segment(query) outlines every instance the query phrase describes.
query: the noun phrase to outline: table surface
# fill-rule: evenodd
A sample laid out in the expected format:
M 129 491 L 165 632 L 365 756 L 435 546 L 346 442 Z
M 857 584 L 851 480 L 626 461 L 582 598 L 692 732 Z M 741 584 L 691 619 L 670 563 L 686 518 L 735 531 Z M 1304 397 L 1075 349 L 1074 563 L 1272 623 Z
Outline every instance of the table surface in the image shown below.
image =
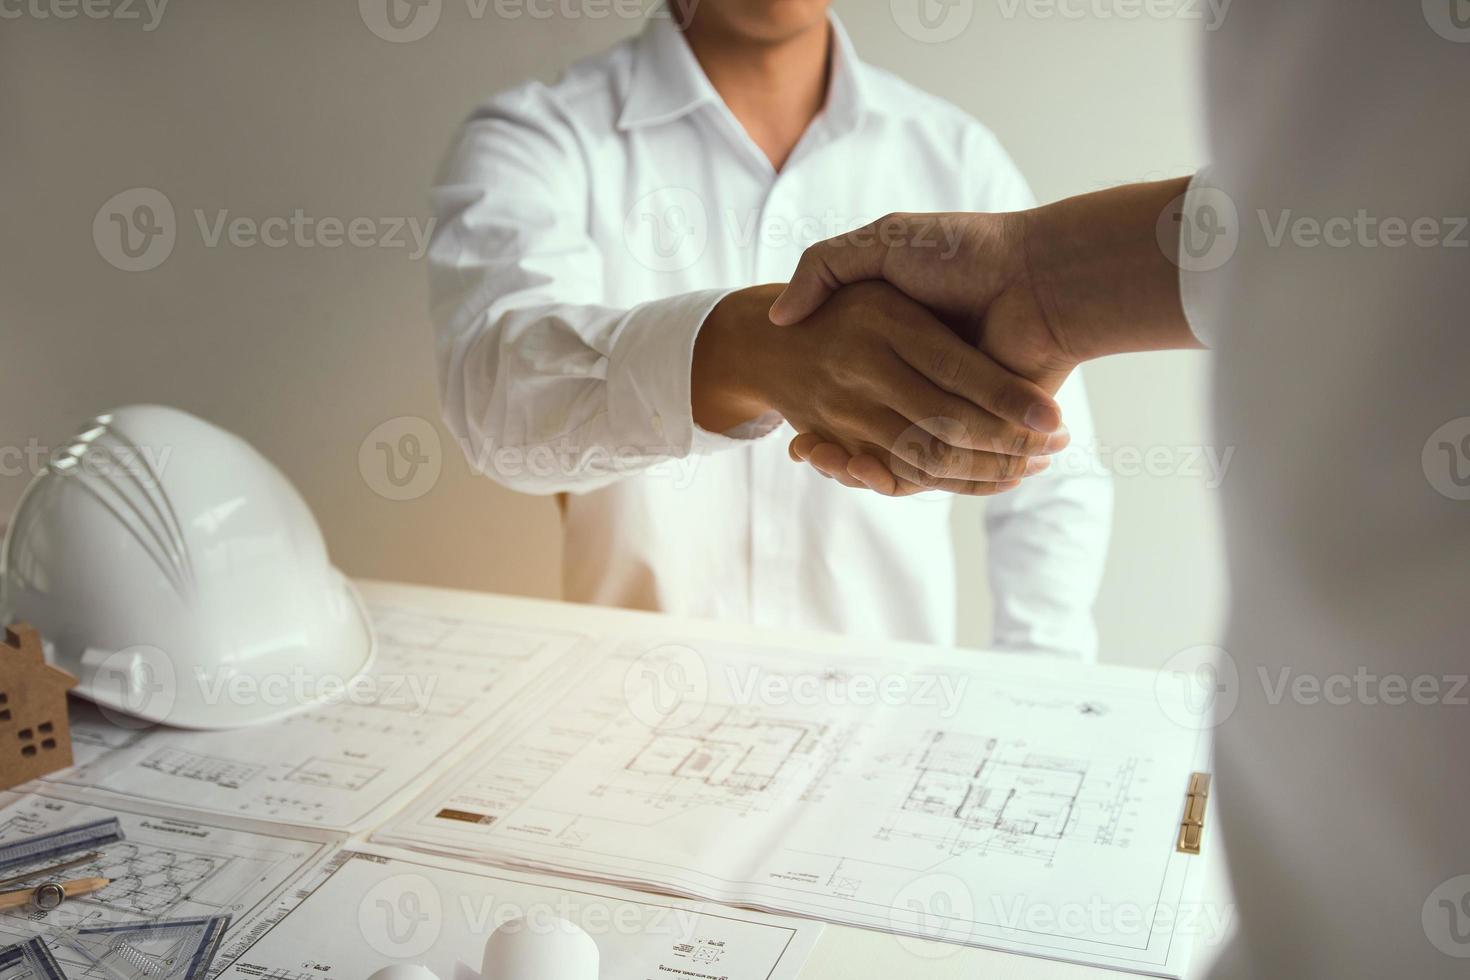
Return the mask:
M 818 651 L 841 651 L 848 641 L 836 634 L 775 630 L 748 625 L 570 603 L 363 580 L 357 584 L 368 601 L 411 603 L 417 607 L 452 615 L 485 617 L 512 624 L 564 627 L 592 633 L 634 630 L 674 632 L 695 638 L 705 637 Z M 828 924 L 800 976 L 802 980 L 854 980 L 919 976 L 936 980 L 1074 980 L 1125 975 L 1114 971 L 965 946 L 898 938 L 881 932 Z M 1207 835 L 1204 852 L 1205 880 L 1200 902 L 1220 912 L 1226 924 L 1233 923 L 1234 904 L 1228 888 L 1218 835 Z M 1203 977 L 1234 929 L 1227 928 L 1223 933 L 1196 936 L 1189 977 Z M 894 643 L 895 652 L 925 650 L 922 645 Z

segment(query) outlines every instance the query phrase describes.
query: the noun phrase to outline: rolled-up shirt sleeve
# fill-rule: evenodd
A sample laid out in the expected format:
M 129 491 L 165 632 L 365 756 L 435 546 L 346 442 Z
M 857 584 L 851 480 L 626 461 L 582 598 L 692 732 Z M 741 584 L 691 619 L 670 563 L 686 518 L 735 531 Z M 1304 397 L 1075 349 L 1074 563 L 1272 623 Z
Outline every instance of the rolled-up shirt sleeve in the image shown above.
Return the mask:
M 691 418 L 690 371 L 695 338 L 709 312 L 729 289 L 702 290 L 622 308 L 606 302 L 600 246 L 588 233 L 588 164 L 584 148 L 545 87 L 530 85 L 491 100 L 467 121 L 437 175 L 432 195 L 436 224 L 430 250 L 430 288 L 444 420 L 478 471 L 513 489 L 536 494 L 592 490 L 669 459 L 740 444 L 738 439 L 704 431 Z
M 1194 254 L 1182 250 L 1178 263 L 1181 304 L 1190 329 L 1202 345 L 1213 350 L 1218 340 L 1218 311 L 1225 279 L 1218 271 L 1232 256 L 1241 231 L 1239 213 L 1232 199 L 1218 188 L 1207 168 L 1199 171 L 1190 179 L 1181 208 L 1182 233 L 1190 234 L 1190 229 L 1201 229 L 1207 237 L 1204 244 L 1208 245 Z

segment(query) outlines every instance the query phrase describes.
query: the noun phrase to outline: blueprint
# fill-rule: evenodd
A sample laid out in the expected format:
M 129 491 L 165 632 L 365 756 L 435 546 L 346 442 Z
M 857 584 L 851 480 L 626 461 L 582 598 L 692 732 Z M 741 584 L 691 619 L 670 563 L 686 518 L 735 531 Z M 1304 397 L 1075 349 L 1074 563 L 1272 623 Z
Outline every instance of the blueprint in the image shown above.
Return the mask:
M 295 830 L 219 822 L 173 808 L 135 802 L 85 802 L 99 797 L 77 792 L 74 799 L 32 794 L 13 798 L 0 809 L 0 843 L 8 844 L 31 835 L 66 828 L 114 815 L 119 819 L 125 839 L 103 846 L 94 862 L 67 870 L 67 877 L 107 877 L 112 883 L 96 893 L 71 899 L 49 913 L 21 909 L 0 913 L 0 947 L 77 926 L 230 915 L 232 924 L 215 962 L 217 967 L 231 961 L 261 926 L 294 902 L 288 886 L 338 849 L 340 836 L 309 829 Z M 64 945 L 52 942 L 53 953 L 71 980 L 104 979 Z
M 1176 725 L 1175 694 L 1143 672 L 975 652 L 935 653 L 907 660 L 881 648 L 836 656 L 655 638 L 605 646 L 539 719 L 502 734 L 449 774 L 373 839 L 891 931 L 1169 976 L 1184 970 L 1200 858 L 1174 851 L 1190 772 L 1208 768 L 1208 734 Z
M 333 702 L 270 725 L 241 731 L 203 732 L 156 728 L 138 730 L 116 725 L 90 704 L 73 705 L 72 729 L 77 766 L 49 777 L 49 781 L 248 818 L 344 830 L 356 829 L 384 816 L 484 736 L 509 700 L 529 684 L 554 674 L 554 667 L 582 638 L 573 632 L 514 628 L 381 605 L 372 608 L 379 652 L 369 675 Z
M 787 919 L 516 872 L 497 871 L 454 860 L 366 845 L 342 850 L 302 884 L 300 900 L 286 895 L 284 909 L 223 974 L 229 980 L 362 980 L 388 964 L 406 961 L 425 965 L 443 980 L 479 973 L 486 937 L 509 918 L 523 917 L 532 929 L 549 927 L 555 917 L 577 922 L 599 946 L 601 980 L 660 980 L 674 976 L 710 980 L 794 980 L 822 928 L 819 923 Z

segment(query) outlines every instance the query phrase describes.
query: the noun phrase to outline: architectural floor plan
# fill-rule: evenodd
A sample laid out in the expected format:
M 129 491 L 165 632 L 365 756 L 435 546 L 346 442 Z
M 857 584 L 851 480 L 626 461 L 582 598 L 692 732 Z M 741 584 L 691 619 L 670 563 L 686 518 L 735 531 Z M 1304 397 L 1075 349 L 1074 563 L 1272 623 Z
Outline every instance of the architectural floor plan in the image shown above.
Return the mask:
M 378 835 L 378 839 L 879 928 L 1169 975 L 1181 968 L 1170 922 L 1190 893 L 1191 857 L 1173 852 L 1190 772 L 1205 767 L 1206 739 L 1171 722 L 1146 674 L 975 653 L 940 655 L 927 663 L 899 663 L 878 655 L 836 658 L 658 639 L 603 650 L 589 675 L 532 723 L 499 739 L 454 771 Z M 1134 909 L 1141 924 L 1128 935 L 1092 916 L 1067 914 L 1100 901 L 1111 910 Z M 651 700 L 629 685 L 647 675 L 658 688 Z
M 80 765 L 48 778 L 52 781 L 242 817 L 347 830 L 363 825 L 478 739 L 509 697 L 549 669 L 582 639 L 576 633 L 503 628 L 391 607 L 373 609 L 379 652 L 367 682 L 330 704 L 251 731 L 249 739 L 234 732 L 189 732 L 160 728 L 129 730 L 116 727 L 93 706 L 74 704 L 72 725 Z

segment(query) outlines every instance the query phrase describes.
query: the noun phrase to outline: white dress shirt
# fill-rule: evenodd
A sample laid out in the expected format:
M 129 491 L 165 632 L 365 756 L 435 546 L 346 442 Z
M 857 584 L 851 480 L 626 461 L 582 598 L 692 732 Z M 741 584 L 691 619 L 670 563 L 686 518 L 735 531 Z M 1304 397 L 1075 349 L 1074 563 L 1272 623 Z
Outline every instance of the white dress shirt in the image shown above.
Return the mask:
M 1217 803 L 1238 904 L 1239 939 L 1216 972 L 1221 978 L 1462 978 L 1470 975 L 1470 654 L 1466 628 L 1470 581 L 1470 198 L 1470 5 L 1454 0 L 1371 2 L 1238 0 L 1205 46 L 1212 163 L 1185 231 L 1194 236 L 1183 287 L 1192 325 L 1215 345 L 1219 440 L 1238 449 L 1224 492 L 1234 597 L 1226 648 L 1232 659 L 1218 701 Z
M 1034 204 L 1028 186 L 992 134 L 958 109 L 858 60 L 836 19 L 829 100 L 778 174 L 720 99 L 671 20 L 656 16 L 643 34 L 572 68 L 553 86 L 529 83 L 492 98 L 469 118 L 433 189 L 438 228 L 429 253 L 445 420 L 484 475 L 523 493 L 570 493 L 565 509 L 565 595 L 571 600 L 947 644 L 955 640 L 955 566 L 947 495 L 897 500 L 845 488 L 786 457 L 792 430 L 776 416 L 756 420 L 726 434 L 705 432 L 691 419 L 690 372 L 694 340 L 710 308 L 733 288 L 788 279 L 806 245 L 896 210 L 1016 210 Z M 1075 446 L 1047 473 L 990 502 L 987 513 L 996 646 L 1093 657 L 1097 646 L 1092 612 L 1105 555 L 1111 512 L 1111 483 L 1081 456 L 1094 435 L 1080 375 L 1058 394 Z

